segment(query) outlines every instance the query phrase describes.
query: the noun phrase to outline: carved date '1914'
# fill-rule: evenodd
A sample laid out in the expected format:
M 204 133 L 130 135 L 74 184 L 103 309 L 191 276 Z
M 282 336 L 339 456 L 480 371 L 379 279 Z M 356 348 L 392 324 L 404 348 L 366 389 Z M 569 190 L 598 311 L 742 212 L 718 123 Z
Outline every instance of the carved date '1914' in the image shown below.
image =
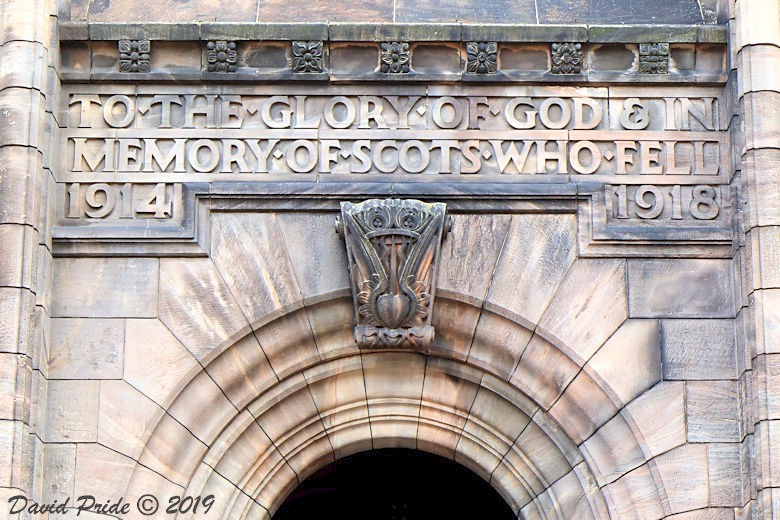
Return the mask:
M 110 215 L 115 209 L 119 210 L 119 218 L 133 218 L 140 214 L 160 219 L 170 218 L 172 214 L 172 201 L 168 200 L 167 187 L 166 183 L 159 183 L 152 185 L 127 183 L 120 185 L 113 185 L 105 183 L 88 184 L 84 190 L 80 183 L 71 183 L 67 190 L 67 196 L 66 217 L 71 218 L 80 218 L 84 216 L 94 219 L 101 219 Z

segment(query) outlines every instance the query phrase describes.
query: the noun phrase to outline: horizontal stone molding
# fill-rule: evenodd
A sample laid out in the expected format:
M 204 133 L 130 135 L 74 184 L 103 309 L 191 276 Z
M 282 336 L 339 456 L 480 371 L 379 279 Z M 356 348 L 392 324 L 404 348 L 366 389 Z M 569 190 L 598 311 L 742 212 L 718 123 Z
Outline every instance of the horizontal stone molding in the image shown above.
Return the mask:
M 606 214 L 603 186 L 560 183 L 538 184 L 450 183 L 328 182 L 225 182 L 189 186 L 184 184 L 181 210 L 175 211 L 176 219 L 170 223 L 157 220 L 139 219 L 113 224 L 109 221 L 99 221 L 71 223 L 62 217 L 53 228 L 53 255 L 58 256 L 136 256 L 183 257 L 208 255 L 210 213 L 219 212 L 309 213 L 332 212 L 335 220 L 341 201 L 382 197 L 417 198 L 428 201 L 445 202 L 451 214 L 501 213 L 505 214 L 554 213 L 578 214 L 579 257 L 645 257 L 732 258 L 735 245 L 731 222 L 732 208 L 728 188 L 724 187 L 717 200 L 724 200 L 719 217 L 705 222 L 663 220 L 620 222 Z
M 229 23 L 112 23 L 63 21 L 59 23 L 60 40 L 99 40 L 146 39 L 183 41 L 188 40 L 208 40 L 216 38 L 238 40 L 276 40 L 315 39 L 333 41 L 384 41 L 396 39 L 411 41 L 463 41 L 488 40 L 507 42 L 551 42 L 562 41 L 640 43 L 663 41 L 679 43 L 726 43 L 729 29 L 724 25 L 669 25 L 647 24 L 596 25 L 574 24 L 559 25 L 513 24 L 468 24 L 446 23 L 442 24 L 408 23 L 381 24 L 365 23 Z
M 261 82 L 280 81 L 335 82 L 405 82 L 580 83 L 721 84 L 727 81 L 726 49 L 727 27 L 719 25 L 597 25 L 463 24 L 279 23 L 126 23 L 62 22 L 59 27 L 62 56 L 61 78 L 65 81 L 200 82 Z M 122 40 L 151 42 L 151 68 L 120 74 L 115 44 Z M 661 73 L 648 73 L 640 67 L 640 44 L 661 44 L 669 46 L 669 66 Z M 577 68 L 561 70 L 555 66 L 551 48 L 560 43 L 574 43 L 581 54 Z M 224 41 L 236 51 L 231 67 L 222 69 L 209 62 L 206 46 Z M 403 67 L 391 70 L 382 69 L 380 45 L 404 44 Z M 300 42 L 322 42 L 319 55 L 305 59 L 316 61 L 316 66 L 302 68 L 292 49 Z M 492 67 L 475 67 L 478 52 L 469 54 L 469 45 L 481 45 L 492 53 Z

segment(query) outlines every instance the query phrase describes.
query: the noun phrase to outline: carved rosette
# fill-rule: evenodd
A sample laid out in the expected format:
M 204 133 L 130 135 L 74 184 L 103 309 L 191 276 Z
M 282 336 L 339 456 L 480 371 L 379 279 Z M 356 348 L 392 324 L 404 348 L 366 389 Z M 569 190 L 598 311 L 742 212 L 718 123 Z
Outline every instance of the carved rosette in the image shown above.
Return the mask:
M 359 347 L 365 349 L 381 348 L 426 350 L 434 339 L 434 329 L 431 324 L 431 313 L 434 296 L 436 273 L 442 241 L 451 227 L 451 220 L 446 214 L 446 204 L 396 199 L 373 199 L 357 204 L 341 202 L 341 217 L 336 221 L 337 231 L 345 238 L 356 317 L 355 338 Z
M 150 61 L 150 40 L 119 40 L 118 43 L 119 54 L 120 72 L 151 72 Z
M 582 44 L 577 42 L 561 42 L 551 44 L 551 57 L 552 65 L 551 69 L 553 74 L 578 74 L 582 72 L 583 58 Z
M 323 72 L 323 41 L 292 41 L 292 70 L 296 73 L 304 73 Z
M 639 69 L 640 74 L 667 74 L 669 61 L 669 43 L 648 43 L 639 45 L 639 56 L 640 60 Z
M 207 70 L 210 72 L 232 73 L 237 71 L 237 44 L 233 41 L 221 41 L 208 41 L 206 46 L 207 66 Z

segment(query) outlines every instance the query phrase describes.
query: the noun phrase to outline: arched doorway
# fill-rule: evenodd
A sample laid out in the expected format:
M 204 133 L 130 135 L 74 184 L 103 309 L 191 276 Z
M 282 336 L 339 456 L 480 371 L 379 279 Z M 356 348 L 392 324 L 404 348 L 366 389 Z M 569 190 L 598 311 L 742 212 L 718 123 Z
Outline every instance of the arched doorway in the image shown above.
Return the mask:
M 436 455 L 409 449 L 383 449 L 359 453 L 339 460 L 326 466 L 301 483 L 290 495 L 273 517 L 273 520 L 305 520 L 319 517 L 324 513 L 346 520 L 362 520 L 368 518 L 376 520 L 411 520 L 435 518 L 461 519 L 488 518 L 495 520 L 513 520 L 515 516 L 510 507 L 486 481 L 460 464 Z M 459 497 L 469 497 L 465 501 Z

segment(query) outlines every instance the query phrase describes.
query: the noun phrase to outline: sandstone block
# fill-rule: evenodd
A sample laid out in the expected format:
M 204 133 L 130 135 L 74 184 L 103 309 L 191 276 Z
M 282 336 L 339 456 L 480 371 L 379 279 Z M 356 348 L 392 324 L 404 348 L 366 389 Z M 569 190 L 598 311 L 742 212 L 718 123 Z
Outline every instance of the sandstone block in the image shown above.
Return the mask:
M 487 303 L 503 309 L 525 326 L 532 327 L 539 321 L 575 258 L 576 252 L 576 222 L 572 215 L 514 215 L 510 224 L 506 240 L 501 251 L 487 298 Z M 578 283 L 573 281 L 562 290 L 573 290 L 571 283 Z
M 125 329 L 125 321 L 120 319 L 53 318 L 51 322 L 51 334 L 49 342 L 48 369 L 48 377 L 55 379 L 121 379 L 123 374 L 123 368 Z
M 160 319 L 184 346 L 202 363 L 207 363 L 210 357 L 246 334 L 249 330 L 249 323 L 234 299 L 230 290 L 209 259 L 164 259 L 161 261 L 159 311 Z
M 581 367 L 627 317 L 627 303 L 625 281 L 625 261 L 610 259 L 580 259 L 574 263 L 539 322 L 538 333 L 561 348 Z
M 661 320 L 663 343 L 664 377 L 668 379 L 736 379 L 735 341 L 734 320 L 680 320 Z
M 52 317 L 155 317 L 157 313 L 158 275 L 159 263 L 157 259 L 147 258 L 59 258 L 54 261 L 53 296 Z
M 736 442 L 740 440 L 739 413 L 737 383 L 732 381 L 703 381 L 701 382 L 687 382 L 686 387 L 686 402 L 687 436 L 689 442 Z
M 53 380 L 48 382 L 48 389 L 46 427 L 46 442 L 95 442 L 97 438 L 98 406 L 99 400 L 99 381 L 90 381 Z
M 681 318 L 732 318 L 735 314 L 733 297 L 734 293 L 733 278 L 729 262 L 724 260 L 705 259 L 685 260 L 657 259 L 653 260 L 628 260 L 629 299 L 629 313 L 631 317 L 649 318 L 658 317 Z

